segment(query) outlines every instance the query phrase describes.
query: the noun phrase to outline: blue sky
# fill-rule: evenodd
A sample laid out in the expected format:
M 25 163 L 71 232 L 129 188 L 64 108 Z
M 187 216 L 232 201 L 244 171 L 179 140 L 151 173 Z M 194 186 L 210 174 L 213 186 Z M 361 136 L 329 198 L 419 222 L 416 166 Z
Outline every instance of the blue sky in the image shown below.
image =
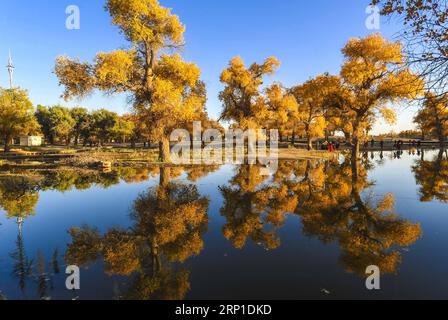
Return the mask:
M 222 88 L 218 77 L 233 56 L 240 55 L 248 64 L 261 61 L 270 56 L 275 56 L 283 63 L 280 69 L 268 82 L 279 81 L 288 86 L 296 85 L 318 74 L 326 72 L 338 73 L 342 60 L 341 49 L 349 38 L 364 36 L 374 31 L 366 29 L 365 22 L 368 16 L 365 12 L 370 0 L 313 0 L 160 0 L 162 5 L 172 8 L 186 26 L 186 46 L 182 52 L 186 60 L 193 61 L 201 67 L 203 80 L 207 83 L 209 99 L 207 107 L 211 116 L 217 118 L 222 107 L 217 95 Z M 15 84 L 28 89 L 34 104 L 52 105 L 60 103 L 68 106 L 81 105 L 91 109 L 105 108 L 121 113 L 131 110 L 122 96 L 106 97 L 100 93 L 81 101 L 64 102 L 60 97 L 62 91 L 52 71 L 56 56 L 64 54 L 90 61 L 98 51 L 110 51 L 128 45 L 115 27 L 111 25 L 110 18 L 103 8 L 105 0 L 42 0 L 38 1 L 20 0 L 0 0 L 0 66 L 6 65 L 9 47 L 11 49 L 15 66 Z M 81 30 L 66 30 L 65 23 L 67 17 L 65 10 L 68 5 L 78 5 L 81 12 Z M 411 128 L 412 110 L 402 110 L 399 116 L 400 120 L 395 130 Z M 380 31 L 390 40 L 399 28 L 383 17 Z M 0 86 L 8 86 L 6 67 L 0 70 Z M 378 123 L 376 131 L 390 131 L 390 127 Z

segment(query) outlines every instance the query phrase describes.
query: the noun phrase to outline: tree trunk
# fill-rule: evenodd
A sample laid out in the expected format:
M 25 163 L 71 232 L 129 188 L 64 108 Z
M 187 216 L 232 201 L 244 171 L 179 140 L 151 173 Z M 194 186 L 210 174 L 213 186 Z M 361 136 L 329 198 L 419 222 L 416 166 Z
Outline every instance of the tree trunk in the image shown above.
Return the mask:
M 355 182 L 358 178 L 359 173 L 358 168 L 358 156 L 360 152 L 360 138 L 359 121 L 356 120 L 353 124 L 352 148 L 352 158 L 351 156 L 353 176 Z
M 6 135 L 4 141 L 5 139 L 4 144 L 5 142 L 4 148 L 4 152 L 9 152 L 11 149 L 11 137 L 8 135 Z
M 294 129 L 292 132 L 292 136 L 291 143 L 294 148 L 295 146 L 295 134 L 296 136 Z
M 314 150 L 313 149 L 313 143 L 311 137 L 308 136 L 307 139 L 307 147 L 308 151 Z
M 170 161 L 170 142 L 168 138 L 164 137 L 163 137 L 159 143 L 159 160 L 164 163 L 169 163 Z
M 359 175 L 359 161 L 358 157 L 359 151 L 359 139 L 358 141 L 353 148 L 352 153 L 352 160 L 351 158 L 352 166 L 352 180 L 354 181 L 358 181 Z
M 437 133 L 439 140 L 439 144 L 441 150 L 445 149 L 446 139 L 443 128 L 441 124 L 440 123 L 437 127 Z
M 161 167 L 160 169 L 159 186 L 163 188 L 167 186 L 170 182 L 171 178 L 171 169 L 167 167 Z

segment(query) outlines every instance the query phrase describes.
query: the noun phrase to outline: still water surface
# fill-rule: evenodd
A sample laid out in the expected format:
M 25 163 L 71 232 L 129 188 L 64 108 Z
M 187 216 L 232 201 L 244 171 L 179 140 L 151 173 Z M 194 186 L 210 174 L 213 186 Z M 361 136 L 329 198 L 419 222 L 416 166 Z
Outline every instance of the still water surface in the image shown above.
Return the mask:
M 13 299 L 244 299 L 437 298 L 448 298 L 448 162 L 446 153 L 434 151 L 398 155 L 391 152 L 366 154 L 358 166 L 358 179 L 353 178 L 354 166 L 347 160 L 281 162 L 277 174 L 262 177 L 260 166 L 229 166 L 198 168 L 121 168 L 109 173 L 65 170 L 33 172 L 5 172 L 0 175 L 0 290 L 2 298 Z M 65 267 L 73 264 L 81 266 L 81 290 L 73 293 L 65 288 Z M 364 272 L 368 265 L 378 265 L 382 271 L 381 290 L 373 292 L 366 290 Z

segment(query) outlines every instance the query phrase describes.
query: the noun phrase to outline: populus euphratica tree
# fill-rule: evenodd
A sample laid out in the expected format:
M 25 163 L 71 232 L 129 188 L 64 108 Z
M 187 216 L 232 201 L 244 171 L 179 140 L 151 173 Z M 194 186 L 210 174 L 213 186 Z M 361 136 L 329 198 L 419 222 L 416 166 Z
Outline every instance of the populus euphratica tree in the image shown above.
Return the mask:
M 446 146 L 446 141 L 448 134 L 448 94 L 440 95 L 438 96 L 432 93 L 428 92 L 425 97 L 423 107 L 417 114 L 414 121 L 425 134 L 429 134 L 437 138 L 439 142 L 441 149 L 444 149 Z
M 404 23 L 404 29 L 400 32 L 403 39 L 407 45 L 408 62 L 424 77 L 430 90 L 436 91 L 440 94 L 448 93 L 448 2 L 444 0 L 372 0 L 372 5 L 381 5 L 381 14 L 390 17 L 397 17 L 399 22 Z
M 322 137 L 324 136 L 327 123 L 326 118 L 326 107 L 325 102 L 327 96 L 339 88 L 340 80 L 338 76 L 324 75 L 320 75 L 315 78 L 309 80 L 303 84 L 292 88 L 291 91 L 297 101 L 298 107 L 298 116 L 295 124 L 296 128 L 296 132 L 303 133 L 307 138 L 308 151 L 313 149 L 313 139 Z
M 269 114 L 265 101 L 260 88 L 263 84 L 263 77 L 267 75 L 272 75 L 281 63 L 274 57 L 267 58 L 263 64 L 254 63 L 247 69 L 241 57 L 235 57 L 230 62 L 228 67 L 221 74 L 220 80 L 225 86 L 224 90 L 220 93 L 219 97 L 223 104 L 224 109 L 221 114 L 221 120 L 232 122 L 240 127 L 240 129 L 255 129 L 260 127 Z
M 362 135 L 362 128 L 369 124 L 373 124 L 378 117 L 382 117 L 387 123 L 394 123 L 396 119 L 396 113 L 395 104 L 407 100 L 414 99 L 420 95 L 423 89 L 423 81 L 408 68 L 404 66 L 405 62 L 405 57 L 402 51 L 402 45 L 398 42 L 389 42 L 378 33 L 374 33 L 364 38 L 355 38 L 350 40 L 342 50 L 345 60 L 341 72 L 341 85 L 338 91 L 330 95 L 330 102 L 328 106 L 338 109 L 346 113 L 352 114 L 352 136 L 353 156 L 358 157 Z
M 63 97 L 67 99 L 75 97 L 84 97 L 96 89 L 110 94 L 121 93 L 128 93 L 139 121 L 144 122 L 150 137 L 159 142 L 160 148 L 160 157 L 162 161 L 169 162 L 170 156 L 169 136 L 173 129 L 182 127 L 185 123 L 195 120 L 200 115 L 205 103 L 203 98 L 196 89 L 200 82 L 200 69 L 194 64 L 184 62 L 179 54 L 168 55 L 165 50 L 179 48 L 184 44 L 183 36 L 185 29 L 177 16 L 172 14 L 170 9 L 162 7 L 157 0 L 107 0 L 106 9 L 111 15 L 113 24 L 117 26 L 130 44 L 130 48 L 126 50 L 118 50 L 108 53 L 98 53 L 93 64 L 81 62 L 77 59 L 72 59 L 65 57 L 57 57 L 55 72 L 65 90 Z

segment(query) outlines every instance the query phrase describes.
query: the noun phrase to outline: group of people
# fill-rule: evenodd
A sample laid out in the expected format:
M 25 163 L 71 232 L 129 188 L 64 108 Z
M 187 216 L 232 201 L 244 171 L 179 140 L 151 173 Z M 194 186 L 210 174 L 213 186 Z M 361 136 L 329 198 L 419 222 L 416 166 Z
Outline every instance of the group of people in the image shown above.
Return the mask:
M 402 140 L 394 140 L 393 149 L 396 150 L 401 150 L 405 144 L 406 143 Z M 419 140 L 412 140 L 407 142 L 409 143 L 408 144 L 414 148 L 417 147 L 417 148 L 421 147 L 421 141 Z M 379 141 L 379 142 L 381 150 L 384 150 L 385 144 L 385 143 L 383 140 Z M 376 142 L 373 138 L 370 142 L 371 149 L 372 148 L 374 148 L 376 143 Z M 366 141 L 364 144 L 364 149 L 367 149 L 369 146 L 369 141 Z
M 327 150 L 331 153 L 332 153 L 339 150 L 341 145 L 340 144 L 339 142 L 327 141 L 325 141 L 322 146 L 322 150 Z
M 338 141 L 325 141 L 321 146 L 321 150 L 326 150 L 332 152 L 338 151 L 341 147 L 341 143 Z M 380 149 L 380 150 L 384 150 L 385 146 L 385 142 L 384 140 L 376 141 L 373 139 L 364 143 L 364 150 L 368 150 L 369 146 L 369 144 L 371 148 L 375 148 L 376 144 L 379 143 Z M 405 145 L 405 141 L 401 140 L 394 140 L 393 149 L 394 150 L 402 150 Z M 406 144 L 413 147 L 414 148 L 420 148 L 421 146 L 421 141 L 419 140 L 407 140 Z
M 395 140 L 394 143 L 394 149 L 396 149 L 401 150 L 404 145 L 404 141 L 402 140 Z M 419 140 L 410 140 L 412 141 L 408 141 L 408 144 L 415 148 L 416 147 L 421 147 L 421 141 Z

